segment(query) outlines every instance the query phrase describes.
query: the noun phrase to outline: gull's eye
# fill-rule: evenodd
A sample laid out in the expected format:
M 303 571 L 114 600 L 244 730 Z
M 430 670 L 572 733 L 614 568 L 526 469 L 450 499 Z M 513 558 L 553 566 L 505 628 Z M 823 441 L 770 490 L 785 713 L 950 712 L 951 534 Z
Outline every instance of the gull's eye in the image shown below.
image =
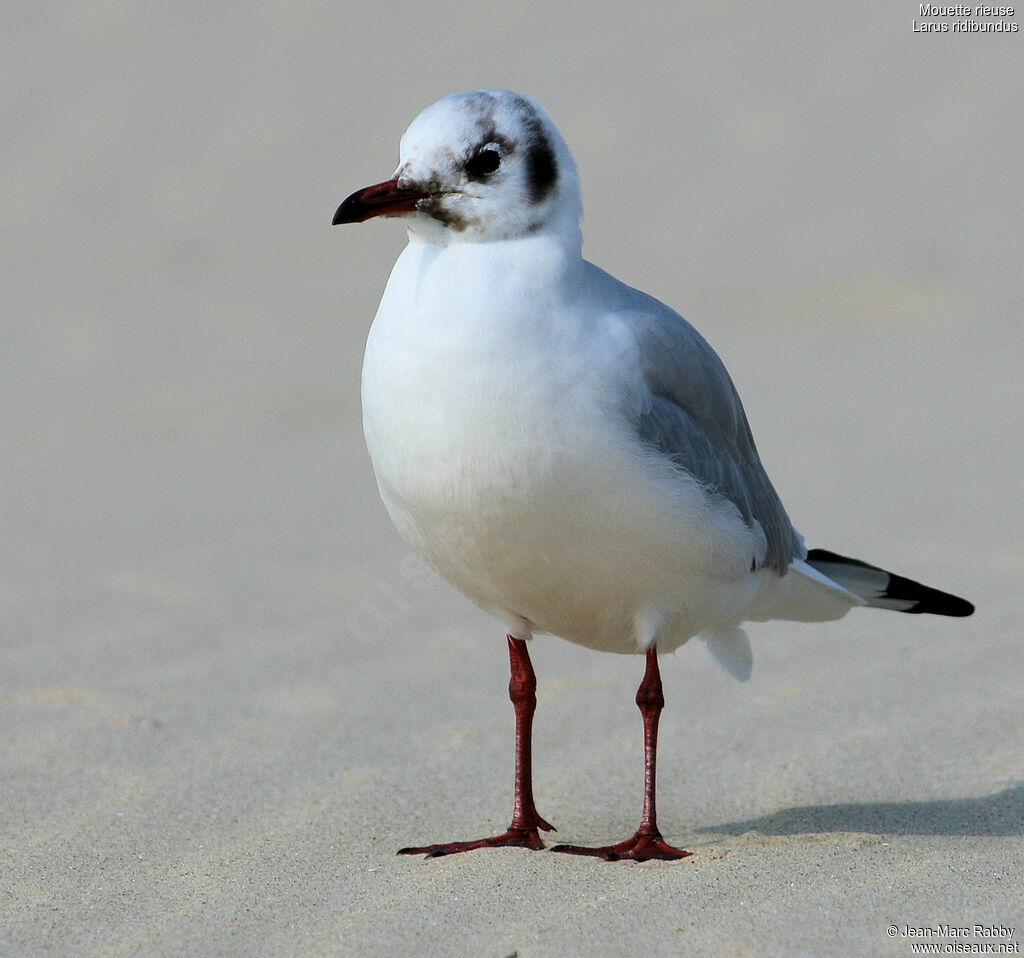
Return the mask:
M 472 156 L 465 164 L 465 168 L 470 177 L 477 179 L 485 178 L 497 171 L 501 162 L 501 155 L 496 149 L 485 147 Z

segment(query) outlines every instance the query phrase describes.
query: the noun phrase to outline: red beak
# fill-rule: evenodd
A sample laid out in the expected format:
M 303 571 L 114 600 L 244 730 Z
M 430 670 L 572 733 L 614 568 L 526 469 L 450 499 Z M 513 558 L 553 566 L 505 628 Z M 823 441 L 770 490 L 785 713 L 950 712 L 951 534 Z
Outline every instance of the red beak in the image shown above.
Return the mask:
M 419 190 L 399 188 L 397 179 L 393 179 L 357 191 L 344 200 L 337 210 L 332 221 L 332 225 L 363 222 L 376 216 L 393 216 L 415 211 L 417 202 L 431 194 Z

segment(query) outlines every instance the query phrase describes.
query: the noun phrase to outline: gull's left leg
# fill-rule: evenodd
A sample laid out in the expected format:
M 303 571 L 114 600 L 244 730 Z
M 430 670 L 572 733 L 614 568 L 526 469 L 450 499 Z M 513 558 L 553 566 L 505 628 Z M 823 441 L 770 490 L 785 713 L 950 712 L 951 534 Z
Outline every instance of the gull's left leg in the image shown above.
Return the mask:
M 657 826 L 656 815 L 656 760 L 658 725 L 664 701 L 656 648 L 651 645 L 646 654 L 646 670 L 636 696 L 636 702 L 642 714 L 644 727 L 644 797 L 641 824 L 633 837 L 618 844 L 600 847 L 587 847 L 563 844 L 552 847 L 551 851 L 599 857 L 609 861 L 626 859 L 640 861 L 655 859 L 673 860 L 691 856 L 691 852 L 676 848 L 665 842 Z
M 510 664 L 509 696 L 514 708 L 515 718 L 515 751 L 514 806 L 512 821 L 507 831 L 497 836 L 467 841 L 461 841 L 400 849 L 398 854 L 423 854 L 427 857 L 436 857 L 488 847 L 517 846 L 539 851 L 544 847 L 537 830 L 553 831 L 554 827 L 540 816 L 534 804 L 532 781 L 532 725 L 536 704 L 536 679 L 525 640 L 507 636 Z

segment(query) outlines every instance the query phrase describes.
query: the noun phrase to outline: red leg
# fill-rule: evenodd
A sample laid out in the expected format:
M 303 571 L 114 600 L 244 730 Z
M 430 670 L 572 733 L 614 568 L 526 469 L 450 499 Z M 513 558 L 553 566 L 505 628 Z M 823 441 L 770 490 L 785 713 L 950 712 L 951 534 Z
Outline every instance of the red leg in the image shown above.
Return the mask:
M 656 760 L 658 725 L 664 701 L 656 650 L 653 646 L 646 652 L 646 670 L 636 696 L 636 702 L 642 714 L 644 727 L 644 798 L 640 827 L 632 838 L 618 844 L 594 848 L 571 845 L 557 845 L 550 850 L 564 853 L 600 857 L 609 861 L 624 859 L 643 861 L 654 859 L 674 860 L 686 857 L 693 853 L 672 846 L 665 842 L 658 829 L 656 818 Z
M 510 668 L 509 694 L 515 713 L 515 767 L 513 816 L 509 829 L 503 834 L 489 838 L 399 849 L 398 854 L 423 854 L 427 857 L 435 857 L 487 847 L 516 846 L 537 850 L 544 848 L 537 829 L 551 831 L 556 830 L 538 814 L 535 807 L 532 788 L 532 723 L 536 705 L 536 679 L 525 641 L 508 637 Z

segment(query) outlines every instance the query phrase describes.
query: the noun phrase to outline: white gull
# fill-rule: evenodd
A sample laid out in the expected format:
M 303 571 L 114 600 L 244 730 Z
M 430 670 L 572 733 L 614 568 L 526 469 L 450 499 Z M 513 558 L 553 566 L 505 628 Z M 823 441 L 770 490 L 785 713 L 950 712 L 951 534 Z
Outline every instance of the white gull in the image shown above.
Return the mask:
M 556 846 L 555 850 L 614 859 L 679 858 L 689 854 L 666 843 L 656 827 L 655 766 L 658 717 L 664 702 L 657 657 L 700 635 L 720 663 L 741 680 L 750 675 L 752 656 L 743 621 L 838 619 L 856 605 L 958 616 L 974 611 L 969 602 L 833 552 L 806 549 L 760 462 L 739 396 L 719 357 L 695 329 L 671 309 L 582 259 L 580 191 L 574 158 L 543 108 L 529 97 L 503 90 L 480 90 L 446 97 L 417 116 L 401 140 L 399 167 L 390 180 L 355 192 L 337 209 L 335 225 L 381 216 L 401 217 L 410 239 L 393 270 L 368 337 L 362 375 L 364 430 L 381 496 L 399 532 L 435 570 L 504 625 L 508 639 L 516 723 L 515 805 L 511 827 L 497 837 L 403 849 L 435 856 L 498 844 L 543 848 L 537 829 L 549 830 L 533 802 L 530 751 L 536 685 L 526 643 L 535 633 L 549 633 L 597 650 L 646 655 L 646 671 L 637 696 L 645 728 L 645 790 L 641 826 L 628 841 L 602 847 Z

